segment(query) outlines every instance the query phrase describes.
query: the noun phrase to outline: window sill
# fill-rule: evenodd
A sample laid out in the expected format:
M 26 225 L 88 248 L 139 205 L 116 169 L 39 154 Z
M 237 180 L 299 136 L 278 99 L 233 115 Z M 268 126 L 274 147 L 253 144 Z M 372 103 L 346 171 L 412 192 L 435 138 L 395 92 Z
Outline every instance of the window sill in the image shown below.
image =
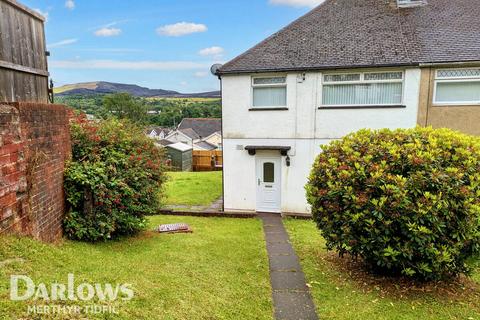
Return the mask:
M 268 108 L 270 107 L 266 107 L 264 108 L 250 108 L 249 111 L 287 111 L 290 110 L 286 107 L 276 107 Z
M 393 109 L 406 108 L 406 105 L 365 105 L 363 106 L 322 106 L 317 108 L 320 110 L 326 110 L 345 109 Z

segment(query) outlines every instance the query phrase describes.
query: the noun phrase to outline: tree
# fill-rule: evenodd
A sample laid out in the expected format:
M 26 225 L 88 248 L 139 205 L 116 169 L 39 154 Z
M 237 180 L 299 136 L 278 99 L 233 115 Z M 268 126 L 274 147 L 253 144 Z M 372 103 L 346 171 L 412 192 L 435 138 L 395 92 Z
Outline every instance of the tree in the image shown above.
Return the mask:
M 146 119 L 147 113 L 147 108 L 145 104 L 141 101 L 135 98 L 131 95 L 127 93 L 117 93 L 113 94 L 107 95 L 103 98 L 103 105 L 106 112 L 111 115 L 120 119 L 128 119 L 135 123 L 144 123 Z

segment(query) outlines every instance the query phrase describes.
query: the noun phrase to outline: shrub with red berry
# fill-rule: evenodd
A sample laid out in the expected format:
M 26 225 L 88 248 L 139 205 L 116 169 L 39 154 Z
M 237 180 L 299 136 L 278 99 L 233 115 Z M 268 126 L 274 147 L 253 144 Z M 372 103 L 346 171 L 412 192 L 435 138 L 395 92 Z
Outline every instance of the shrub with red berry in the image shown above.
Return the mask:
M 326 241 L 328 249 L 335 250 L 341 255 L 360 256 L 373 270 L 393 275 L 402 275 L 423 280 L 435 280 L 469 272 L 468 260 L 480 252 L 480 143 L 478 138 L 465 135 L 446 129 L 417 128 L 405 130 L 362 130 L 325 146 L 315 162 L 306 188 L 314 219 Z
M 71 126 L 72 144 L 72 159 L 68 162 L 65 174 L 65 188 L 69 210 L 65 216 L 64 225 L 65 233 L 69 238 L 77 240 L 90 241 L 106 240 L 123 235 L 131 235 L 143 229 L 146 224 L 145 215 L 155 213 L 160 204 L 162 185 L 166 179 L 163 166 L 164 161 L 163 152 L 148 138 L 142 133 L 141 129 L 128 122 L 113 119 L 99 122 L 90 122 L 80 118 L 73 121 Z

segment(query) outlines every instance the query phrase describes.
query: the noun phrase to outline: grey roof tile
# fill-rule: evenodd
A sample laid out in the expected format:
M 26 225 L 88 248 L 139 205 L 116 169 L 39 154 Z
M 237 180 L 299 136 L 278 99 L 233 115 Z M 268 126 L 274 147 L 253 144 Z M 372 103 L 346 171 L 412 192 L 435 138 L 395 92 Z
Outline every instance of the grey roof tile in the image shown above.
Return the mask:
M 205 138 L 216 132 L 221 131 L 221 120 L 217 118 L 184 118 L 179 125 L 178 129 L 184 132 L 185 129 L 190 129 L 194 131 L 200 138 Z
M 199 139 L 200 137 L 193 129 L 189 128 L 185 128 L 183 129 L 179 129 L 179 131 L 180 131 L 186 135 L 190 138 L 196 140 L 194 139 Z
M 223 66 L 219 74 L 245 72 L 277 71 L 377 66 L 414 65 L 425 63 L 480 60 L 480 0 L 429 0 L 427 6 L 397 9 L 396 0 L 327 0 L 324 3 L 246 52 Z

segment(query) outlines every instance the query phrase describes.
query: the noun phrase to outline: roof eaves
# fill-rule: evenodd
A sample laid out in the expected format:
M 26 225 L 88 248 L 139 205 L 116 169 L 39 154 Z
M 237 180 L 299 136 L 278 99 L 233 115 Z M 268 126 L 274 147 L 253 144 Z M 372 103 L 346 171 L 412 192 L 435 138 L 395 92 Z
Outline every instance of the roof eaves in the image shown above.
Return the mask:
M 327 66 L 309 67 L 289 68 L 285 68 L 267 69 L 269 68 L 261 69 L 242 69 L 222 72 L 218 75 L 229 75 L 251 73 L 258 73 L 293 72 L 320 71 L 327 70 L 353 69 L 376 68 L 399 67 L 413 67 L 421 65 L 417 62 L 410 62 L 408 63 L 386 64 L 364 65 L 341 65 Z
M 419 65 L 421 67 L 425 67 L 440 66 L 438 67 L 445 66 L 465 65 L 469 65 L 476 66 L 480 64 L 480 60 L 464 60 L 462 61 L 446 61 L 426 62 L 420 62 Z

